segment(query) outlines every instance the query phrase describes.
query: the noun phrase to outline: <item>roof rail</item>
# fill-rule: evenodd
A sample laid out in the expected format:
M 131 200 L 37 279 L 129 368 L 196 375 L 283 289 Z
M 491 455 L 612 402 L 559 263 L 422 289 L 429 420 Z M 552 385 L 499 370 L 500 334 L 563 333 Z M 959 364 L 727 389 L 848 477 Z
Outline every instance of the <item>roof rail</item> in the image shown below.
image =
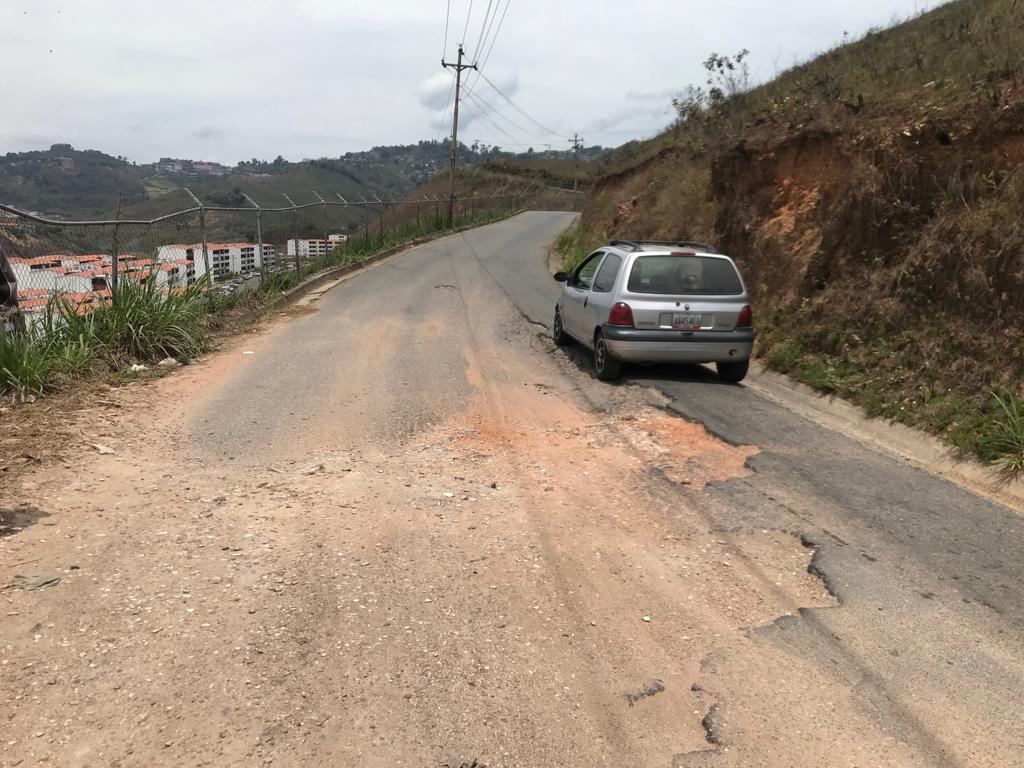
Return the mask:
M 718 253 L 716 248 L 708 244 L 694 241 L 677 241 L 641 240 L 637 241 L 631 240 L 621 240 L 617 239 L 610 242 L 611 246 L 625 247 L 635 251 L 642 251 L 645 245 L 649 245 L 675 247 L 694 248 L 711 253 Z
M 684 240 L 680 241 L 661 241 L 646 240 L 640 241 L 640 245 L 647 244 L 664 246 L 685 247 L 694 248 L 712 253 L 717 253 L 717 249 L 713 246 L 701 242 Z

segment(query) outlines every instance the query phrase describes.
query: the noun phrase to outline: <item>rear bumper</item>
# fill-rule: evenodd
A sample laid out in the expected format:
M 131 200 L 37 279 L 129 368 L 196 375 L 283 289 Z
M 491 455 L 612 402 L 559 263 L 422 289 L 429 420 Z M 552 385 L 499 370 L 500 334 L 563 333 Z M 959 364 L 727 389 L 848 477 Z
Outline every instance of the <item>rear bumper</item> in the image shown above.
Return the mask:
M 737 362 L 749 359 L 751 354 L 755 337 L 754 330 L 749 328 L 730 331 L 696 331 L 644 330 L 620 326 L 604 325 L 602 330 L 609 352 L 618 360 L 629 362 L 669 362 L 686 363 Z

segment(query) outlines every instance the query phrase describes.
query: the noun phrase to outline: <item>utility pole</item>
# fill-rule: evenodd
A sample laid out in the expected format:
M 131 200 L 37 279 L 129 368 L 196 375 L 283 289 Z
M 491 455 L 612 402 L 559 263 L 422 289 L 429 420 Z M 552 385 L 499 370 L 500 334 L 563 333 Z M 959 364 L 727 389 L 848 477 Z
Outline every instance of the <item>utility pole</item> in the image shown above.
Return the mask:
M 448 226 L 452 226 L 454 213 L 454 179 L 457 157 L 457 143 L 458 121 L 461 85 L 461 72 L 466 69 L 477 69 L 476 64 L 462 64 L 464 52 L 461 42 L 458 48 L 458 58 L 455 64 L 449 63 L 442 59 L 442 67 L 456 69 L 456 80 L 451 149 L 449 168 Z
M 579 150 L 583 143 L 584 139 L 578 136 L 575 132 L 572 142 L 573 143 L 574 159 L 575 163 L 574 170 L 574 186 L 573 191 L 578 192 L 579 158 Z

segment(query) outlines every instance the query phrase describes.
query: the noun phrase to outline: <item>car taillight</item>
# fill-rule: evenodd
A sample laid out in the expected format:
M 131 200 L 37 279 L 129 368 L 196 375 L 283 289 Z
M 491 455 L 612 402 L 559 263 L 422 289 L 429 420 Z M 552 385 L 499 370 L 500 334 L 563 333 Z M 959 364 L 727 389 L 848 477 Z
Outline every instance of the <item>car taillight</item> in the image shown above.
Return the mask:
M 736 324 L 737 329 L 743 327 L 743 328 L 752 326 L 752 310 L 750 306 L 745 306 L 739 313 Z
M 633 326 L 634 322 L 631 307 L 627 304 L 623 302 L 618 302 L 612 306 L 607 322 L 611 325 L 628 326 Z

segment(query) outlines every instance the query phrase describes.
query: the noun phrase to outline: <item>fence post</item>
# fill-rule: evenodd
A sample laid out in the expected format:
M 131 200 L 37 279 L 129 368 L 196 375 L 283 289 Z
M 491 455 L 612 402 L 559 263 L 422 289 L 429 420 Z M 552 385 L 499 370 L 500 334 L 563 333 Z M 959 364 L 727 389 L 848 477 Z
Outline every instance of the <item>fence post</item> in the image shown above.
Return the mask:
M 363 234 L 366 247 L 369 245 L 369 222 L 370 218 L 369 205 L 369 201 L 364 200 L 363 209 L 364 219 L 363 228 L 364 232 Z
M 206 223 L 205 210 L 205 205 L 187 188 L 183 189 L 193 200 L 199 208 L 202 252 L 203 258 L 204 272 L 211 285 L 213 281 L 209 257 Z
M 113 228 L 111 262 L 111 304 L 115 304 L 119 275 L 119 223 L 122 201 L 122 195 L 119 191 L 118 201 Z
M 328 242 L 329 226 L 327 218 L 327 202 L 315 191 L 312 192 L 321 202 L 324 231 L 325 251 L 326 249 L 326 243 Z
M 349 240 L 351 236 L 351 223 L 347 221 L 347 215 L 346 216 L 345 233 L 345 240 L 344 247 L 346 250 L 350 247 Z M 343 196 L 336 192 L 336 196 L 340 199 L 346 208 L 346 214 L 349 203 Z
M 261 210 L 259 205 L 247 194 L 243 193 L 243 197 L 256 209 L 256 226 L 257 246 L 260 262 L 260 286 L 264 286 L 266 269 L 261 224 Z
M 384 235 L 384 218 L 385 210 L 384 203 L 377 195 L 373 195 L 376 201 L 381 204 L 379 219 L 379 240 L 383 243 Z
M 283 193 L 282 194 L 292 207 L 293 211 L 293 238 L 295 253 L 295 268 L 297 281 L 301 276 L 301 272 L 300 249 L 298 231 L 297 206 L 287 194 Z

